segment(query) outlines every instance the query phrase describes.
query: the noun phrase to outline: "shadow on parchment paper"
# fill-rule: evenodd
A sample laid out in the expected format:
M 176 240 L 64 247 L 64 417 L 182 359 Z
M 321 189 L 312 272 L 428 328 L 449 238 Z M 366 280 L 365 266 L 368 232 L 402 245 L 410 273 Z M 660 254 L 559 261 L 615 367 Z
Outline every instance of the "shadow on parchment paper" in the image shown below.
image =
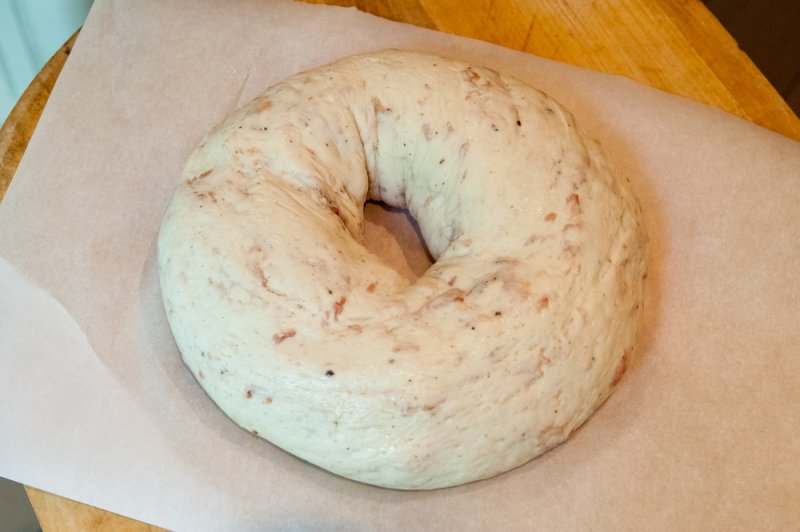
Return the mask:
M 626 140 L 625 136 L 609 124 L 605 125 L 604 138 L 608 144 L 616 146 L 614 152 L 606 151 L 612 168 L 630 181 L 632 189 L 642 208 L 643 218 L 648 240 L 647 259 L 647 277 L 645 281 L 645 293 L 643 314 L 641 327 L 639 332 L 633 357 L 629 364 L 626 376 L 621 382 L 620 386 L 626 386 L 625 381 L 636 379 L 635 375 L 643 364 L 652 347 L 661 326 L 663 310 L 661 305 L 664 276 L 664 267 L 667 256 L 667 240 L 668 224 L 656 191 L 656 187 L 651 178 L 645 174 L 631 142 Z M 626 173 L 620 169 L 623 161 L 628 168 L 635 169 Z M 637 401 L 633 400 L 629 409 L 633 410 Z M 642 388 L 635 388 L 641 394 Z
M 589 460 L 598 459 L 598 454 L 577 451 L 590 446 L 596 452 L 598 447 L 588 440 L 597 423 L 602 421 L 607 441 L 616 441 L 634 417 L 643 414 L 636 409 L 637 397 L 647 391 L 636 385 L 637 376 L 657 333 L 661 319 L 660 297 L 664 265 L 666 227 L 654 186 L 645 175 L 628 175 L 642 205 L 649 239 L 649 261 L 644 316 L 635 355 L 616 393 L 611 396 L 608 402 L 625 401 L 615 407 L 613 415 L 607 415 L 608 405 L 603 406 L 564 444 L 527 463 L 497 477 L 451 488 L 423 492 L 394 490 L 369 486 L 345 479 L 295 457 L 242 429 L 226 416 L 205 393 L 182 362 L 168 326 L 161 301 L 156 259 L 156 240 L 151 243 L 142 273 L 141 283 L 143 308 L 147 313 L 148 335 L 157 364 L 182 396 L 186 404 L 166 410 L 156 393 L 144 399 L 144 405 L 157 421 L 171 426 L 177 414 L 194 416 L 215 436 L 235 445 L 253 459 L 262 460 L 290 476 L 301 476 L 325 492 L 382 503 L 405 504 L 426 498 L 431 504 L 488 488 L 504 492 L 520 487 L 520 476 L 531 490 L 526 496 L 536 496 L 537 490 L 547 491 L 548 485 L 540 483 L 549 476 L 546 472 L 556 467 L 560 480 L 568 482 L 584 468 Z M 420 277 L 433 261 L 425 246 L 415 222 L 405 210 L 392 208 L 380 203 L 370 202 L 366 205 L 365 245 L 410 280 Z M 213 471 L 207 470 L 210 456 L 189 454 L 193 446 L 181 446 L 176 454 L 205 472 L 207 482 L 214 482 Z M 627 168 L 640 168 L 633 150 L 620 136 L 614 141 L 617 151 L 609 156 L 613 160 L 625 160 Z M 310 515 L 308 522 L 287 524 L 279 529 L 292 530 L 337 527 L 332 521 L 318 522 Z M 383 244 L 375 245 L 374 239 L 383 239 Z M 609 128 L 607 134 L 611 139 L 615 133 Z
M 369 201 L 364 206 L 365 222 L 365 233 L 364 244 L 366 248 L 382 259 L 385 264 L 393 265 L 397 272 L 408 280 L 413 281 L 421 277 L 434 262 L 433 258 L 425 245 L 424 240 L 417 223 L 406 209 L 391 207 L 381 202 Z

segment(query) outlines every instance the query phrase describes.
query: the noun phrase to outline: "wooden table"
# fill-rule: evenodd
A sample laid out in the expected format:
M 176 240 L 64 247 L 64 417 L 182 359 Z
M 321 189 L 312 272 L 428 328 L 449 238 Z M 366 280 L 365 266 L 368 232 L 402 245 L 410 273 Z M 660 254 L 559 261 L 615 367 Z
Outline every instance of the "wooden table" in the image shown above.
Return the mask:
M 730 36 L 699 0 L 615 0 L 308 0 L 312 2 L 352 6 L 385 18 L 492 42 L 511 48 L 576 65 L 628 77 L 660 89 L 720 108 L 789 137 L 800 140 L 800 121 L 784 101 Z M 75 40 L 74 35 L 42 70 L 26 91 L 0 131 L 0 199 L 8 187 L 52 88 Z M 43 530 L 89 530 L 136 531 L 160 529 L 32 488 L 26 488 Z

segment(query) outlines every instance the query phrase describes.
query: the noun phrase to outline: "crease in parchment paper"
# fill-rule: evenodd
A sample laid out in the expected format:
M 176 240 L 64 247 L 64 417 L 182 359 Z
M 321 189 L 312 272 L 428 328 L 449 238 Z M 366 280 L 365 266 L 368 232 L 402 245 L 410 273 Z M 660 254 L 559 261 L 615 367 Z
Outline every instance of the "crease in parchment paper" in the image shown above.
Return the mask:
M 16 397 L 20 402 L 4 401 L 0 403 L 0 467 L 5 476 L 34 485 L 46 485 L 58 491 L 69 492 L 77 477 L 89 488 L 84 490 L 96 502 L 115 498 L 134 487 L 123 484 L 114 485 L 114 479 L 126 477 L 125 469 L 139 467 L 124 460 L 124 450 L 131 431 L 140 437 L 148 434 L 148 442 L 155 443 L 160 439 L 153 435 L 148 421 L 132 405 L 123 389 L 114 383 L 114 378 L 100 362 L 81 328 L 62 305 L 28 279 L 5 259 L 0 258 L 0 293 L 4 294 L 0 306 L 0 352 L 5 354 L 0 360 L 0 386 L 9 397 Z M 105 450 L 94 453 L 91 461 L 65 461 L 62 454 L 97 445 Z M 22 461 L 15 460 L 14 444 L 37 456 L 38 466 L 34 472 Z M 28 421 L 34 417 L 53 417 L 68 430 Z M 131 510 L 138 515 L 140 510 L 134 497 Z M 170 462 L 158 464 L 157 454 L 153 466 L 166 468 Z M 25 409 L 26 416 L 13 415 L 17 409 Z

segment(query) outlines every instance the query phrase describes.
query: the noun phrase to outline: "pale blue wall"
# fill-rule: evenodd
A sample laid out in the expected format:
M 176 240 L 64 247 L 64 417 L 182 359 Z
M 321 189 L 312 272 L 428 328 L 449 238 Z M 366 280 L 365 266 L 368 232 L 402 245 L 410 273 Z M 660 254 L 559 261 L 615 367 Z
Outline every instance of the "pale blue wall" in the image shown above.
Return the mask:
M 93 0 L 0 0 L 0 122 L 4 121 L 18 99 L 33 78 L 46 62 L 83 23 Z

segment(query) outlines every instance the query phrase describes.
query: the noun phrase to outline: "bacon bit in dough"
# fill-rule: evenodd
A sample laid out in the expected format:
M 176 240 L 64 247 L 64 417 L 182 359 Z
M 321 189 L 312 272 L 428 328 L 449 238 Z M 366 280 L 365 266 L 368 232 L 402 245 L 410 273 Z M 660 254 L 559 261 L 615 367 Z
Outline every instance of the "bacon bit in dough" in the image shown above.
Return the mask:
M 549 306 L 549 297 L 547 296 L 543 296 L 538 300 L 537 305 L 538 310 L 541 311 L 548 308 Z
M 372 100 L 373 109 L 376 114 L 388 114 L 392 112 L 391 108 L 385 106 L 377 97 L 373 97 Z
M 417 352 L 420 351 L 420 346 L 415 344 L 408 343 L 404 343 L 398 345 L 393 348 L 393 352 L 398 353 L 398 352 L 409 351 Z
M 551 425 L 544 428 L 539 432 L 539 440 L 548 440 L 554 437 L 559 439 L 565 437 L 566 423 L 558 425 Z
M 473 68 L 469 67 L 463 71 L 463 76 L 466 81 L 474 85 L 475 85 L 477 81 L 481 79 L 481 76 Z
M 262 112 L 271 109 L 273 105 L 271 101 L 267 99 L 263 98 L 259 98 L 255 101 L 254 110 L 257 112 Z
M 612 386 L 616 386 L 619 382 L 624 374 L 627 370 L 629 365 L 629 352 L 625 351 L 619 364 L 616 370 L 614 377 L 612 381 Z
M 572 244 L 566 244 L 563 249 L 563 253 L 565 257 L 570 259 L 576 257 L 578 250 L 576 246 Z
M 338 321 L 339 315 L 343 312 L 344 306 L 347 300 L 346 296 L 342 296 L 338 301 L 334 302 L 334 320 Z
M 557 217 L 557 214 L 554 212 L 550 212 L 545 216 L 544 220 L 550 222 L 550 221 L 554 221 Z
M 571 206 L 573 215 L 579 215 L 582 211 L 580 205 L 580 198 L 578 194 L 572 193 L 567 198 L 567 204 Z
M 187 179 L 187 184 L 191 185 L 195 183 L 195 182 L 204 178 L 208 176 L 213 171 L 210 169 L 199 174 L 188 180 Z
M 274 400 L 270 397 L 265 397 L 262 401 L 262 403 L 267 404 L 271 404 L 273 401 Z
M 285 340 L 293 337 L 296 335 L 296 331 L 293 329 L 281 333 L 273 335 L 273 339 L 276 344 L 279 344 Z
M 251 399 L 253 396 L 253 391 L 248 389 L 245 394 L 248 399 Z
M 377 281 L 370 283 L 367 287 L 367 292 L 370 293 L 374 293 L 377 287 L 378 283 Z
M 455 282 L 456 282 L 457 276 L 453 276 L 448 282 L 448 286 L 454 286 Z
M 541 372 L 543 366 L 551 365 L 551 358 L 544 354 L 545 352 L 545 348 L 540 346 L 539 355 L 539 360 L 537 364 L 536 371 Z
M 269 282 L 260 266 L 257 266 L 253 269 L 256 271 L 261 282 L 261 286 L 265 288 L 269 288 Z

